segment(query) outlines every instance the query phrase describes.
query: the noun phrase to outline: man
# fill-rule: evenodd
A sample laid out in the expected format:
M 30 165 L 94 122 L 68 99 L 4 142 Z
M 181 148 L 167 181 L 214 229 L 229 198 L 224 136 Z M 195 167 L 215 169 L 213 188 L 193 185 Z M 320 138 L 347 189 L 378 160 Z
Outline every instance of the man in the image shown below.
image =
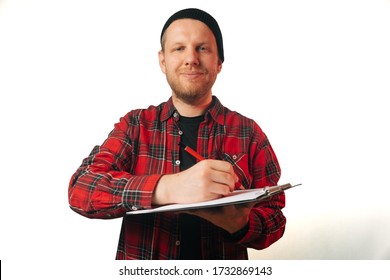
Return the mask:
M 247 188 L 258 188 L 277 184 L 281 174 L 278 161 L 266 136 L 254 121 L 224 107 L 212 93 L 212 86 L 221 70 L 224 59 L 222 35 L 217 22 L 211 15 L 199 9 L 184 9 L 172 15 L 164 25 L 161 35 L 161 50 L 158 54 L 160 66 L 172 90 L 171 99 L 157 106 L 131 111 L 118 122 L 102 146 L 96 146 L 72 177 L 69 186 L 69 202 L 73 210 L 89 218 L 111 218 L 124 217 L 116 257 L 120 259 L 248 259 L 247 248 L 264 249 L 282 237 L 286 220 L 281 210 L 285 203 L 284 192 L 262 203 L 197 210 L 186 213 L 171 212 L 140 215 L 126 215 L 126 212 L 166 204 L 199 202 L 217 198 L 232 192 L 237 184 Z M 189 146 L 206 159 L 198 162 L 178 144 Z

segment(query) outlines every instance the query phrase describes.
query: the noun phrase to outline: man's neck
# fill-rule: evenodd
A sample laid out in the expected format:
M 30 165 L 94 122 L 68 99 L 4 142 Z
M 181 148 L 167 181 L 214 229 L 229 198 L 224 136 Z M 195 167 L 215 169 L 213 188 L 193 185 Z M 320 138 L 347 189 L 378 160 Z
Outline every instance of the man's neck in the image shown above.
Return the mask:
M 204 114 L 205 112 L 209 107 L 212 102 L 212 96 L 210 95 L 205 98 L 201 100 L 196 104 L 189 104 L 180 99 L 173 95 L 172 97 L 173 103 L 175 107 L 178 111 L 181 116 L 190 117 L 194 117 L 199 116 Z

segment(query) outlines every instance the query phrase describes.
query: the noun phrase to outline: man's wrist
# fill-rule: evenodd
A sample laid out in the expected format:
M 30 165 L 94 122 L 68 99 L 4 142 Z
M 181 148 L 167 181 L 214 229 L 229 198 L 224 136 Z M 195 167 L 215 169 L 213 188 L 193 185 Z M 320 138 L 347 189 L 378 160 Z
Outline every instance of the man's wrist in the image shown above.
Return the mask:
M 169 193 L 167 189 L 168 189 L 166 181 L 167 181 L 167 176 L 169 175 L 163 175 L 158 182 L 153 192 L 152 197 L 152 204 L 155 205 L 161 205 L 168 204 L 169 202 Z

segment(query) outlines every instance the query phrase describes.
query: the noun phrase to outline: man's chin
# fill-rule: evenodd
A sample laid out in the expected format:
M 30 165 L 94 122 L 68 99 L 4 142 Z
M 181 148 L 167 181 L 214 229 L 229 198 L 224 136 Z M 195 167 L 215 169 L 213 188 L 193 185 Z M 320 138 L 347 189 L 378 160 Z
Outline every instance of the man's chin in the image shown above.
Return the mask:
M 205 94 L 197 92 L 184 92 L 186 93 L 181 92 L 179 93 L 175 93 L 176 98 L 187 104 L 192 105 L 198 105 L 204 98 L 207 94 Z

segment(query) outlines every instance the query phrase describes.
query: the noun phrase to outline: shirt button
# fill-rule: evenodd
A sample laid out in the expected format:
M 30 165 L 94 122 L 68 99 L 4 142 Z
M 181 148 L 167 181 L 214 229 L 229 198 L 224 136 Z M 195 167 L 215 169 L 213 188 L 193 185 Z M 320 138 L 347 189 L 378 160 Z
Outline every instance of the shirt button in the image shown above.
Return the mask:
M 135 210 L 139 210 L 138 209 L 136 206 L 132 206 L 131 209 L 135 211 Z
M 235 160 L 237 159 L 237 155 L 233 155 L 232 157 L 234 161 Z
M 178 117 L 178 113 L 176 112 L 175 111 L 173 115 L 176 119 Z
M 184 134 L 183 133 L 183 131 L 179 130 L 178 133 L 180 135 Z
M 179 246 L 180 245 L 180 241 L 178 239 L 175 243 L 176 246 Z
M 176 160 L 175 163 L 176 165 L 180 165 L 181 161 L 180 163 L 180 160 Z

